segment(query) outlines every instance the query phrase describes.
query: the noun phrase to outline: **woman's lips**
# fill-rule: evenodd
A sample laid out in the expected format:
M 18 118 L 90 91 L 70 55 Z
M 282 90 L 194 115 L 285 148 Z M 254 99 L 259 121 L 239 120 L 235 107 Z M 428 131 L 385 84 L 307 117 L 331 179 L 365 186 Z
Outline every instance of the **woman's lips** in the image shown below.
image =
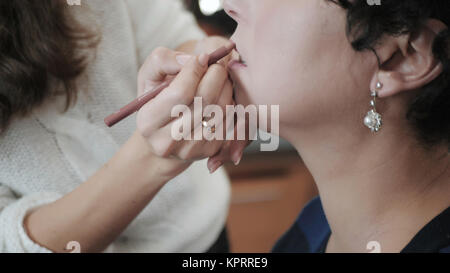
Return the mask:
M 243 60 L 242 55 L 239 51 L 238 47 L 236 46 L 233 52 L 232 59 L 228 64 L 228 68 L 230 69 L 243 68 L 247 67 L 247 65 L 245 61 Z M 237 43 L 233 41 L 235 44 Z
M 243 68 L 247 67 L 247 65 L 239 60 L 233 60 L 229 62 L 228 67 L 228 68 L 232 69 L 237 68 Z
M 247 67 L 247 65 L 245 61 L 243 60 L 242 56 L 239 52 L 239 51 L 236 46 L 235 52 L 236 50 L 236 54 L 233 54 L 233 59 L 229 62 L 228 66 L 230 69 L 237 68 L 243 68 Z

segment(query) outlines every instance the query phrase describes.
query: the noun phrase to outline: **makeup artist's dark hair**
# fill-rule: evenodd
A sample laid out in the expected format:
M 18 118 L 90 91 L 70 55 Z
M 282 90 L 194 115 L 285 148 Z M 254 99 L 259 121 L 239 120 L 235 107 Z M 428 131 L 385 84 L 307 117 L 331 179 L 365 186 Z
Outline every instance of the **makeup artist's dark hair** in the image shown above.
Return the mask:
M 63 0 L 8 0 L 0 2 L 0 132 L 6 128 L 13 116 L 27 114 L 35 107 L 54 94 L 61 93 L 66 95 L 66 110 L 76 98 L 76 86 L 75 81 L 86 68 L 88 55 L 81 50 L 95 47 L 99 40 L 97 34 L 87 30 L 78 23 L 68 9 L 72 8 Z
M 347 11 L 347 32 L 354 49 L 358 51 L 371 50 L 376 54 L 374 47 L 383 35 L 390 35 L 395 36 L 412 33 L 421 27 L 424 22 L 429 19 L 437 19 L 450 27 L 450 0 L 383 0 L 379 1 L 367 0 L 328 0 L 338 4 Z M 448 28 L 436 36 L 433 46 L 433 52 L 435 56 L 443 65 L 443 71 L 440 76 L 422 88 L 421 92 L 414 99 L 408 109 L 407 118 L 415 129 L 419 138 L 428 148 L 438 144 L 444 143 L 450 146 L 450 47 L 450 33 Z M 376 5 L 377 1 L 381 5 Z

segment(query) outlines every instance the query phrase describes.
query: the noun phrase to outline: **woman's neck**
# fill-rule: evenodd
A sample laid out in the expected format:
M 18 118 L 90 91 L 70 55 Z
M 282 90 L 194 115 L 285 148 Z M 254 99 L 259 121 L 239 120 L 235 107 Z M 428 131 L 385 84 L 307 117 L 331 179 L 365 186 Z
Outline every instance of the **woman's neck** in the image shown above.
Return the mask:
M 361 130 L 361 135 L 351 134 L 339 129 L 330 132 L 313 132 L 292 134 L 287 137 L 294 145 L 315 179 L 321 199 L 332 233 L 327 251 L 352 252 L 369 252 L 366 248 L 368 242 L 375 241 L 380 243 L 382 252 L 400 252 L 419 230 L 442 211 L 450 205 L 450 174 L 448 150 L 444 146 L 429 152 L 421 148 L 410 134 L 401 134 L 402 130 L 383 128 L 386 129 L 373 136 Z

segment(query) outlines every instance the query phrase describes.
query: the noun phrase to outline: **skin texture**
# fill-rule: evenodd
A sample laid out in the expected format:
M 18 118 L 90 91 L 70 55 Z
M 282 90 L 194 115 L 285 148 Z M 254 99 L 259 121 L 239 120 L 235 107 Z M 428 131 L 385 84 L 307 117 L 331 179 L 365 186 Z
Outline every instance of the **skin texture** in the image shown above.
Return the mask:
M 137 120 L 138 129 L 121 148 L 116 155 L 90 178 L 73 191 L 54 202 L 37 208 L 29 213 L 23 222 L 29 236 L 37 243 L 55 252 L 65 252 L 66 244 L 70 241 L 79 241 L 82 252 L 98 252 L 104 250 L 130 223 L 154 197 L 166 183 L 190 166 L 193 160 L 204 158 L 217 154 L 223 156 L 222 160 L 229 160 L 234 146 L 229 143 L 219 142 L 205 143 L 201 141 L 183 142 L 177 143 L 164 141 L 171 138 L 166 126 L 168 114 L 163 111 L 171 108 L 172 104 L 186 103 L 188 105 L 195 94 L 215 99 L 210 102 L 222 104 L 232 104 L 232 90 L 226 70 L 223 66 L 215 65 L 208 69 L 206 54 L 199 56 L 190 56 L 183 65 L 177 62 L 176 56 L 186 52 L 197 54 L 196 50 L 208 53 L 228 42 L 224 39 L 210 38 L 200 42 L 190 42 L 181 46 L 177 52 L 160 48 L 154 51 L 145 63 L 139 74 L 139 93 L 143 92 L 143 83 L 148 80 L 154 85 L 167 76 L 164 70 L 171 70 L 169 74 L 178 74 L 172 84 L 156 98 L 157 106 L 151 103 L 140 110 Z M 246 146 L 236 143 L 242 150 Z M 154 111 L 161 111 L 155 115 Z M 83 228 L 79 227 L 83 222 Z
M 437 146 L 430 150 L 423 149 L 416 139 L 414 130 L 407 124 L 406 115 L 408 103 L 419 92 L 420 88 L 436 78 L 442 71 L 441 64 L 432 57 L 431 47 L 434 36 L 446 26 L 435 20 L 430 20 L 413 34 L 396 37 L 383 37 L 376 49 L 381 61 L 381 68 L 373 52 L 357 52 L 353 50 L 345 33 L 346 21 L 345 11 L 336 5 L 324 0 L 257 0 L 224 0 L 225 11 L 238 23 L 238 27 L 231 39 L 237 44 L 237 49 L 247 66 L 230 66 L 230 73 L 236 88 L 235 97 L 238 104 L 267 104 L 280 106 L 280 135 L 293 144 L 315 179 L 332 233 L 326 252 L 368 252 L 366 246 L 369 241 L 379 241 L 382 252 L 399 252 L 425 224 L 450 205 L 450 174 L 447 146 Z M 375 135 L 363 125 L 363 119 L 369 109 L 370 90 L 374 90 L 378 81 L 383 83 L 377 109 L 383 116 L 384 124 L 380 132 Z

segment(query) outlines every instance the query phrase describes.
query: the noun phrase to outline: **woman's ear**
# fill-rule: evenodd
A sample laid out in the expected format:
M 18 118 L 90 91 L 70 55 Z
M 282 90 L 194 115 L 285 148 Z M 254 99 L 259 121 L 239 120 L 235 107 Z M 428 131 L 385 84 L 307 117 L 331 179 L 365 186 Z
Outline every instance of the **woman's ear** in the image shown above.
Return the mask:
M 432 50 L 434 41 L 437 34 L 446 28 L 446 25 L 437 20 L 430 19 L 417 31 L 413 33 L 396 37 L 388 36 L 376 50 L 381 64 L 380 68 L 374 76 L 371 83 L 371 90 L 376 90 L 376 83 L 381 82 L 383 87 L 377 91 L 380 98 L 392 96 L 405 91 L 415 90 L 430 83 L 442 73 L 442 64 L 435 57 Z

